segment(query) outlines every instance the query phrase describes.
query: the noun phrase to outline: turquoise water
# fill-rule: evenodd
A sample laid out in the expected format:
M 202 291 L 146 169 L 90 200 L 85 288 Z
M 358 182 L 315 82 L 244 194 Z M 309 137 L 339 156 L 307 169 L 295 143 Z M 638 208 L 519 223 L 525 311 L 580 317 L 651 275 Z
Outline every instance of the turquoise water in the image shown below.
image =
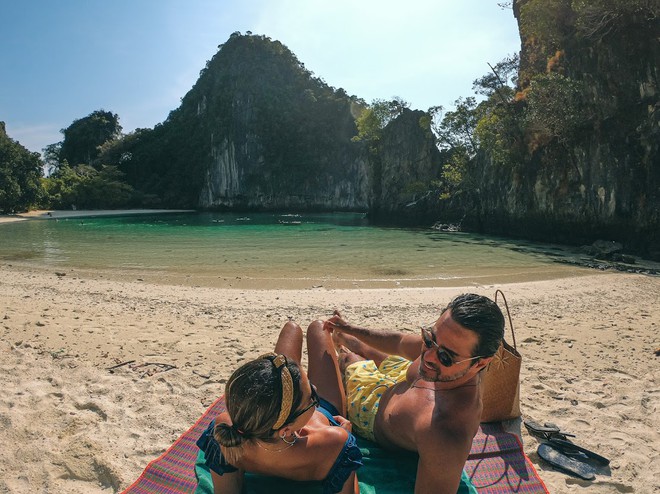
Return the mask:
M 15 222 L 0 226 L 0 262 L 58 270 L 167 283 L 181 283 L 206 286 L 277 287 L 341 287 L 452 286 L 547 279 L 583 273 L 587 270 L 555 262 L 572 254 L 558 248 L 462 233 L 447 233 L 426 229 L 387 228 L 370 226 L 361 214 L 310 214 L 296 215 L 274 214 L 183 213 Z

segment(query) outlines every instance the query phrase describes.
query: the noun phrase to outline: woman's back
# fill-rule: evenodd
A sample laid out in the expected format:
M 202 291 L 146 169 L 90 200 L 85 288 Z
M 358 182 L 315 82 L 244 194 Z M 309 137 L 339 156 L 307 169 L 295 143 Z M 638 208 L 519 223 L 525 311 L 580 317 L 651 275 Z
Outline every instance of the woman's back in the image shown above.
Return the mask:
M 337 366 L 328 370 L 320 366 L 310 366 L 310 376 L 316 375 L 323 398 L 318 396 L 307 375 L 300 367 L 302 339 L 302 329 L 290 320 L 282 330 L 275 349 L 278 353 L 268 354 L 244 364 L 235 371 L 227 382 L 225 389 L 227 409 L 213 421 L 196 443 L 204 451 L 207 465 L 210 469 L 216 494 L 236 494 L 243 492 L 244 472 L 284 478 L 297 481 L 321 481 L 324 494 L 339 493 L 358 493 L 355 471 L 362 465 L 362 457 L 355 438 L 350 432 L 350 422 L 342 416 L 345 412 L 345 400 Z M 309 352 L 334 352 L 330 335 L 322 331 L 322 322 L 316 321 L 309 326 L 307 339 Z
M 340 427 L 332 427 L 326 415 L 316 410 L 309 422 L 297 432 L 298 438 L 294 444 L 289 445 L 282 442 L 274 443 L 253 442 L 245 445 L 243 454 L 235 466 L 248 472 L 257 473 L 264 475 L 278 476 L 294 480 L 323 480 L 327 475 L 338 457 L 343 450 L 349 437 L 349 433 Z M 216 419 L 216 421 L 230 420 L 226 412 Z

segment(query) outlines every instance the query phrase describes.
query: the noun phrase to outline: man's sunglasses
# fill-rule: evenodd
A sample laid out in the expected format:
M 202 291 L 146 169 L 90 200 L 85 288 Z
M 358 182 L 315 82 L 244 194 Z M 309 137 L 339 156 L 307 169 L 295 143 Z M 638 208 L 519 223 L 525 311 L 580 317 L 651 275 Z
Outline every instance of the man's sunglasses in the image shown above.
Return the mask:
M 429 349 L 435 346 L 438 359 L 442 366 L 447 367 L 465 362 L 483 358 L 482 356 L 478 356 L 465 359 L 458 361 L 454 361 L 454 358 L 445 350 L 440 348 L 438 344 L 435 342 L 433 333 L 430 327 L 421 326 L 422 338 L 425 346 Z
M 291 415 L 288 421 L 290 423 L 296 420 L 300 416 L 306 412 L 313 407 L 317 407 L 319 404 L 319 398 L 315 386 L 311 384 L 311 403 L 304 408 L 296 411 Z

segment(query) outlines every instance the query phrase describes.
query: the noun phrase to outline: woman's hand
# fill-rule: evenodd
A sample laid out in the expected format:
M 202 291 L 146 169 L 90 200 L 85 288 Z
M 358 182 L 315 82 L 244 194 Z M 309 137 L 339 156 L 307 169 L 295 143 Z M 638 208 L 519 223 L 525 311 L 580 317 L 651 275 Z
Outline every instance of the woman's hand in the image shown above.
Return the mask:
M 348 432 L 352 432 L 352 425 L 350 421 L 344 417 L 339 415 L 335 416 L 332 417 L 338 422 L 340 427 L 344 429 Z

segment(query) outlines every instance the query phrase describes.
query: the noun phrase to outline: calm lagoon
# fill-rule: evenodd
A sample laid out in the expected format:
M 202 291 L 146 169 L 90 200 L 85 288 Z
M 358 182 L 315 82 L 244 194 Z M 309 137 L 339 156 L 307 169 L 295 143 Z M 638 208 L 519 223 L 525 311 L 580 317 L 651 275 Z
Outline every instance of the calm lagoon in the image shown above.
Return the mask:
M 97 277 L 190 285 L 247 288 L 333 288 L 469 286 L 549 279 L 594 273 L 588 269 L 562 263 L 580 256 L 570 249 L 465 233 L 447 233 L 430 229 L 388 228 L 369 225 L 363 214 L 341 213 L 324 214 L 224 213 L 179 213 L 25 221 L 0 225 L 0 262 L 86 277 Z

